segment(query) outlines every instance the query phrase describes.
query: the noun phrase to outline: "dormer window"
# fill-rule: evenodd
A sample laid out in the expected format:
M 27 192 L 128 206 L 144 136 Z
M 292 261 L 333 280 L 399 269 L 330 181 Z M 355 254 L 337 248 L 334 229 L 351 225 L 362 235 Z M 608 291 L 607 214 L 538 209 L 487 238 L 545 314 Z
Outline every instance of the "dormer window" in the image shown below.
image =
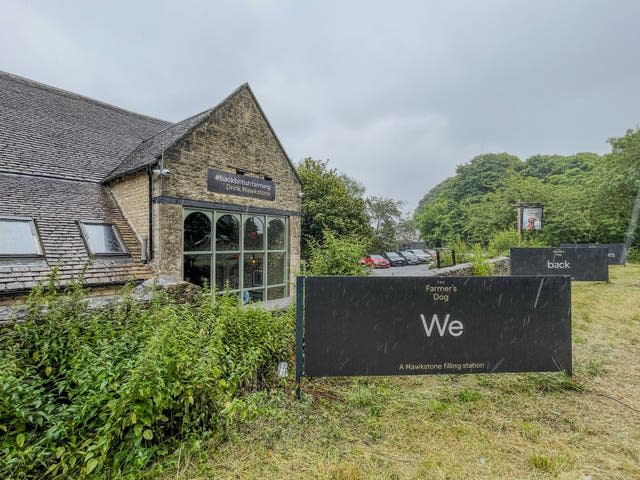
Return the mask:
M 80 222 L 80 227 L 87 246 L 91 255 L 126 255 L 128 253 L 120 235 L 115 225 L 107 223 L 88 221 Z
M 33 219 L 20 217 L 0 217 L 0 257 L 33 257 L 42 256 L 43 252 L 36 227 Z

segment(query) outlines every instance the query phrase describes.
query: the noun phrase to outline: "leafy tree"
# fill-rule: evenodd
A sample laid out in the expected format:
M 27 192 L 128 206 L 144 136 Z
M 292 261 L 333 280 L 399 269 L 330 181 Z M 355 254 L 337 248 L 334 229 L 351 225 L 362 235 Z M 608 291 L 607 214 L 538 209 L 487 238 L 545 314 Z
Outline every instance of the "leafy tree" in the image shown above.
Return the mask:
M 419 232 L 413 219 L 409 216 L 403 216 L 398 223 L 397 228 L 397 239 L 399 245 L 411 243 L 418 240 L 418 236 Z
M 508 229 L 516 229 L 516 212 L 513 205 L 518 202 L 540 202 L 545 203 L 549 197 L 549 187 L 540 180 L 534 177 L 525 177 L 513 172 L 505 178 L 503 188 L 472 199 L 464 199 L 462 215 L 466 220 L 460 233 L 463 239 L 471 243 L 479 243 L 486 244 L 496 231 Z
M 371 230 L 365 208 L 365 200 L 359 196 L 354 188 L 357 182 L 345 181 L 345 176 L 338 174 L 336 170 L 328 168 L 328 161 L 322 161 L 306 158 L 298 165 L 297 170 L 302 182 L 302 236 L 303 252 L 307 253 L 307 247 L 312 240 L 322 244 L 325 232 L 329 231 L 339 236 L 347 236 L 351 235 L 361 239 L 368 239 L 371 234 Z
M 521 163 L 518 157 L 505 153 L 489 153 L 474 157 L 468 164 L 461 165 L 456 169 L 457 181 L 455 184 L 453 193 L 456 200 L 460 200 L 465 197 L 482 195 L 494 191 L 503 184 L 505 175 L 515 170 Z
M 429 192 L 425 196 L 414 213 L 413 219 L 416 226 L 420 232 L 420 236 L 428 245 L 441 246 L 449 240 L 453 238 L 460 233 L 464 219 L 462 219 L 458 210 L 459 204 L 454 198 L 454 192 L 458 179 L 457 177 L 451 177 L 435 187 Z
M 424 196 L 414 214 L 414 220 L 424 240 L 431 244 L 450 243 L 459 236 L 464 242 L 486 244 L 498 232 L 515 230 L 516 220 L 513 204 L 517 202 L 540 202 L 545 205 L 543 230 L 524 240 L 538 244 L 558 245 L 563 242 L 590 243 L 594 242 L 609 243 L 623 242 L 626 237 L 629 244 L 637 237 L 640 212 L 640 130 L 629 130 L 623 137 L 611 139 L 612 153 L 603 156 L 592 153 L 579 153 L 571 156 L 549 155 L 535 155 L 523 162 L 508 154 L 489 154 L 477 156 L 467 164 L 458 167 L 456 175 L 436 186 Z
M 633 245 L 640 246 L 639 238 L 640 210 L 640 129 L 633 130 L 629 129 L 623 137 L 608 139 L 612 147 L 612 153 L 617 159 L 621 167 L 625 169 L 627 186 L 630 191 L 635 191 L 635 196 L 629 217 L 628 224 L 625 236 L 625 243 L 629 246 Z
M 446 191 L 451 188 L 452 188 L 451 184 L 457 181 L 457 177 L 450 177 L 434 187 L 425 194 L 418 204 L 416 212 L 420 211 L 438 198 Z
M 623 137 L 608 139 L 612 147 L 612 154 L 616 155 L 621 160 L 622 164 L 629 168 L 634 177 L 638 177 L 640 174 L 640 128 L 636 130 L 629 129 Z
M 349 194 L 353 197 L 359 198 L 363 198 L 366 190 L 365 186 L 360 182 L 344 173 L 340 173 L 338 176 L 345 186 Z
M 366 199 L 366 210 L 370 218 L 373 231 L 373 238 L 370 245 L 371 250 L 378 252 L 398 249 L 399 238 L 401 231 L 400 225 L 402 221 L 402 209 L 404 202 L 386 198 L 373 196 Z
M 591 153 L 581 153 L 568 157 L 557 155 L 535 155 L 526 160 L 517 170 L 524 176 L 536 177 L 542 180 L 548 180 L 557 175 L 572 176 L 591 171 L 600 158 L 597 154 Z
M 308 274 L 315 276 L 328 275 L 351 276 L 366 275 L 370 273 L 370 268 L 359 263 L 360 259 L 366 254 L 366 248 L 365 243 L 362 239 L 352 236 L 347 236 L 341 237 L 328 230 L 324 232 L 323 244 L 313 239 L 310 240 L 309 247 Z

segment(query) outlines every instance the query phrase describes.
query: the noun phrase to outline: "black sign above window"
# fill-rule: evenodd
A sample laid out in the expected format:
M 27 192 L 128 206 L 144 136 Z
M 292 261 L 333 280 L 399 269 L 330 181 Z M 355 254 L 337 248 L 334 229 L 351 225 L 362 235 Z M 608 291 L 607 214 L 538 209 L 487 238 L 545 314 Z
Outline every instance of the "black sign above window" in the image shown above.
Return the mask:
M 212 192 L 270 200 L 275 200 L 275 182 L 245 175 L 240 175 L 213 169 L 208 169 L 208 179 L 207 187 L 208 191 Z

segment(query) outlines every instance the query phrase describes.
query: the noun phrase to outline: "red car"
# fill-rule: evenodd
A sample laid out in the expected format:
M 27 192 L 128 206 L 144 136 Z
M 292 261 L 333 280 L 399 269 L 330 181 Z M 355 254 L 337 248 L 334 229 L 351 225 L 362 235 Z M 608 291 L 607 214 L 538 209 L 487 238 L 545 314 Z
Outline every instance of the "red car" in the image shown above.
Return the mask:
M 390 262 L 386 259 L 380 255 L 367 255 L 360 260 L 360 264 L 368 266 L 375 268 L 390 268 Z

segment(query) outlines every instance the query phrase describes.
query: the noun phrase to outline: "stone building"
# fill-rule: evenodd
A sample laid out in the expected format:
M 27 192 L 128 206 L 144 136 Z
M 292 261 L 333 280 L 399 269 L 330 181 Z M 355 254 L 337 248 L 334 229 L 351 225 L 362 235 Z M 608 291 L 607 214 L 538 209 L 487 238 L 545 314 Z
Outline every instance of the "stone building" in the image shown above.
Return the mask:
M 129 280 L 140 281 L 158 274 L 178 277 L 200 285 L 205 283 L 240 294 L 245 301 L 281 298 L 289 295 L 300 264 L 300 181 L 291 162 L 247 83 L 241 86 L 216 106 L 176 124 L 135 113 L 0 71 L 0 303 L 14 303 L 56 268 L 61 287 L 83 274 L 84 282 L 95 294 L 111 293 Z

